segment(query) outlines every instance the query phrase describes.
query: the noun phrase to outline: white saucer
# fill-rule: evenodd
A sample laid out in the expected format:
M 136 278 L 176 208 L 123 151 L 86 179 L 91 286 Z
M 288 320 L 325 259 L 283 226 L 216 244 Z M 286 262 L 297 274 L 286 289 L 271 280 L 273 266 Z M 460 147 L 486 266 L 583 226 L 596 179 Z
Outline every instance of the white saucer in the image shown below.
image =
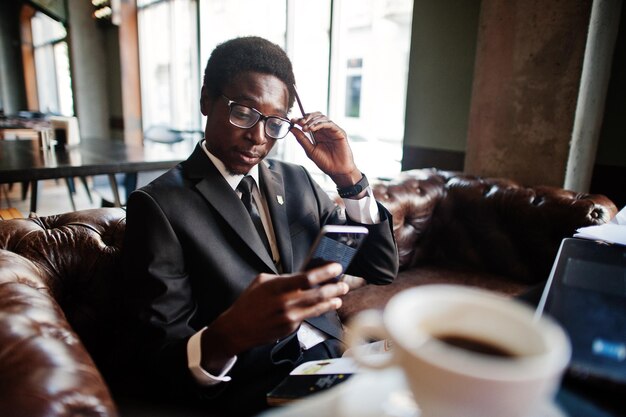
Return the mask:
M 401 370 L 397 368 L 390 368 L 382 371 L 365 372 L 355 375 L 345 382 L 330 390 L 315 394 L 305 399 L 297 401 L 292 404 L 269 410 L 258 417 L 318 417 L 322 416 L 335 417 L 420 417 L 420 411 L 407 387 Z M 540 407 L 535 417 L 568 417 L 554 402 Z

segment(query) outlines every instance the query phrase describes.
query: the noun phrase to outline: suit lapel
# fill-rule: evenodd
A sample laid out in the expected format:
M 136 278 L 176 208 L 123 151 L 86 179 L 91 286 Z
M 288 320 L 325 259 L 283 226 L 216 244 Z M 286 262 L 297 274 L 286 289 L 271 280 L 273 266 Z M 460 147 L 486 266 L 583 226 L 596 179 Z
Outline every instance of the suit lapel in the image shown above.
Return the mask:
M 281 257 L 283 269 L 286 273 L 293 272 L 293 252 L 288 219 L 287 214 L 283 179 L 282 175 L 263 164 L 259 164 L 261 181 L 271 215 L 275 233 Z M 343 335 L 342 330 L 342 326 L 336 311 L 331 311 L 323 315 L 307 319 L 306 320 L 309 324 L 335 338 L 342 340 Z
M 279 173 L 270 169 L 263 162 L 259 166 L 259 173 L 261 180 L 262 191 L 265 195 L 273 226 L 280 254 L 281 263 L 283 268 L 283 272 L 288 273 L 293 271 L 293 253 L 286 207 L 284 185 L 282 177 Z
M 231 227 L 234 231 L 272 271 L 277 273 L 276 267 L 256 231 L 248 213 L 235 192 L 228 184 L 219 171 L 210 160 L 199 145 L 186 162 L 182 163 L 189 172 L 190 177 L 201 178 L 196 184 L 196 188 L 207 200 Z

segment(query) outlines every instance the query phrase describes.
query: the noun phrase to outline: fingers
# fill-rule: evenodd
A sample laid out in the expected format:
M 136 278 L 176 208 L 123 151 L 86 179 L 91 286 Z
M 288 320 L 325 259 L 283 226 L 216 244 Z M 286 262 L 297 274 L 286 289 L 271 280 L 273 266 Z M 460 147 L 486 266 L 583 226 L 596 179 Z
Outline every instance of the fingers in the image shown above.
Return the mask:
M 342 139 L 346 137 L 345 132 L 325 115 L 319 112 L 315 112 L 313 113 L 309 113 L 305 116 L 301 118 L 296 118 L 292 119 L 293 123 L 301 127 L 302 131 L 307 132 L 317 132 L 323 129 L 330 129 L 332 132 L 332 136 L 337 135 Z
M 315 317 L 330 311 L 340 309 L 342 302 L 340 296 L 344 295 L 349 291 L 349 287 L 344 282 L 338 282 L 317 287 L 304 291 L 300 291 L 297 295 L 286 300 L 285 307 L 286 317 L 292 322 L 300 322 L 308 318 Z
M 346 283 L 340 282 L 333 282 L 306 290 L 298 290 L 296 293 L 285 298 L 285 304 L 287 308 L 297 305 L 311 305 L 325 302 L 329 300 L 343 296 L 349 292 L 349 287 Z
M 306 319 L 319 316 L 330 311 L 336 310 L 340 308 L 342 304 L 342 300 L 339 298 L 333 298 L 326 301 L 308 306 L 296 307 L 289 310 L 288 315 L 289 320 L 300 323 Z
M 319 285 L 333 278 L 337 277 L 342 274 L 343 270 L 339 263 L 332 262 L 322 266 L 311 269 L 305 272 L 308 281 L 311 287 Z
M 298 142 L 304 150 L 307 155 L 310 155 L 311 153 L 315 148 L 315 146 L 309 139 L 301 130 L 297 128 L 293 128 L 291 131 L 292 133 L 295 137 Z
M 319 112 L 315 112 L 313 113 L 309 113 L 304 117 L 299 120 L 304 131 L 316 130 L 315 127 L 319 128 L 318 125 L 326 123 L 332 123 L 329 118 L 325 115 Z
M 307 113 L 306 117 L 291 119 L 293 123 L 301 127 L 302 131 L 316 133 L 321 130 L 326 129 L 324 133 L 328 138 L 341 139 L 347 139 L 346 132 L 331 120 L 326 115 L 319 112 Z
M 265 283 L 273 294 L 279 299 L 282 306 L 280 310 L 286 311 L 301 310 L 298 314 L 310 314 L 319 310 L 324 312 L 341 307 L 340 297 L 346 294 L 349 290 L 348 284 L 341 282 L 326 283 L 343 272 L 341 266 L 335 262 L 297 274 L 280 276 L 259 275 L 259 284 Z
M 300 118 L 296 118 L 292 119 L 292 122 L 302 127 L 303 130 L 306 131 L 310 130 L 311 127 L 317 123 L 330 121 L 327 116 L 319 112 L 315 112 L 311 113 L 308 113 L 304 116 Z
M 274 275 L 261 274 L 258 281 L 272 281 L 274 291 L 281 293 L 285 293 L 289 291 L 302 290 L 307 290 L 317 286 L 329 280 L 338 276 L 342 273 L 342 268 L 340 264 L 336 263 L 331 263 L 311 269 L 305 272 L 301 272 L 293 274 L 280 276 L 279 279 L 273 279 Z

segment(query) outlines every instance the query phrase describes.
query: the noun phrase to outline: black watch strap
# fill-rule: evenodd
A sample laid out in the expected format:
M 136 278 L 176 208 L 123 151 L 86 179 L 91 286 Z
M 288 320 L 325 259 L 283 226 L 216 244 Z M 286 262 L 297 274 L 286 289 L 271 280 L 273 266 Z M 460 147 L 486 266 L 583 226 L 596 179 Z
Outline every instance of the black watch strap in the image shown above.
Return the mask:
M 369 186 L 369 183 L 365 175 L 362 172 L 362 178 L 355 184 L 349 187 L 337 188 L 338 195 L 342 198 L 348 198 L 356 196 Z

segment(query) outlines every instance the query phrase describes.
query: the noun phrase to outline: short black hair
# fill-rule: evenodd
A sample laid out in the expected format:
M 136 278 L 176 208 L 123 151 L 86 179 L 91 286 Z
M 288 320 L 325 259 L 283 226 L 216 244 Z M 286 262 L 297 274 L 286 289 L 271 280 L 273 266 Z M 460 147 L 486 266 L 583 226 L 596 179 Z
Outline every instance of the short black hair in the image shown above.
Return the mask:
M 219 97 L 223 93 L 222 89 L 238 75 L 245 72 L 257 72 L 275 76 L 286 84 L 289 94 L 289 110 L 294 104 L 294 90 L 295 78 L 291 62 L 285 51 L 279 46 L 261 37 L 251 36 L 231 39 L 218 45 L 212 52 L 205 69 L 203 83 L 205 91 L 213 98 Z

